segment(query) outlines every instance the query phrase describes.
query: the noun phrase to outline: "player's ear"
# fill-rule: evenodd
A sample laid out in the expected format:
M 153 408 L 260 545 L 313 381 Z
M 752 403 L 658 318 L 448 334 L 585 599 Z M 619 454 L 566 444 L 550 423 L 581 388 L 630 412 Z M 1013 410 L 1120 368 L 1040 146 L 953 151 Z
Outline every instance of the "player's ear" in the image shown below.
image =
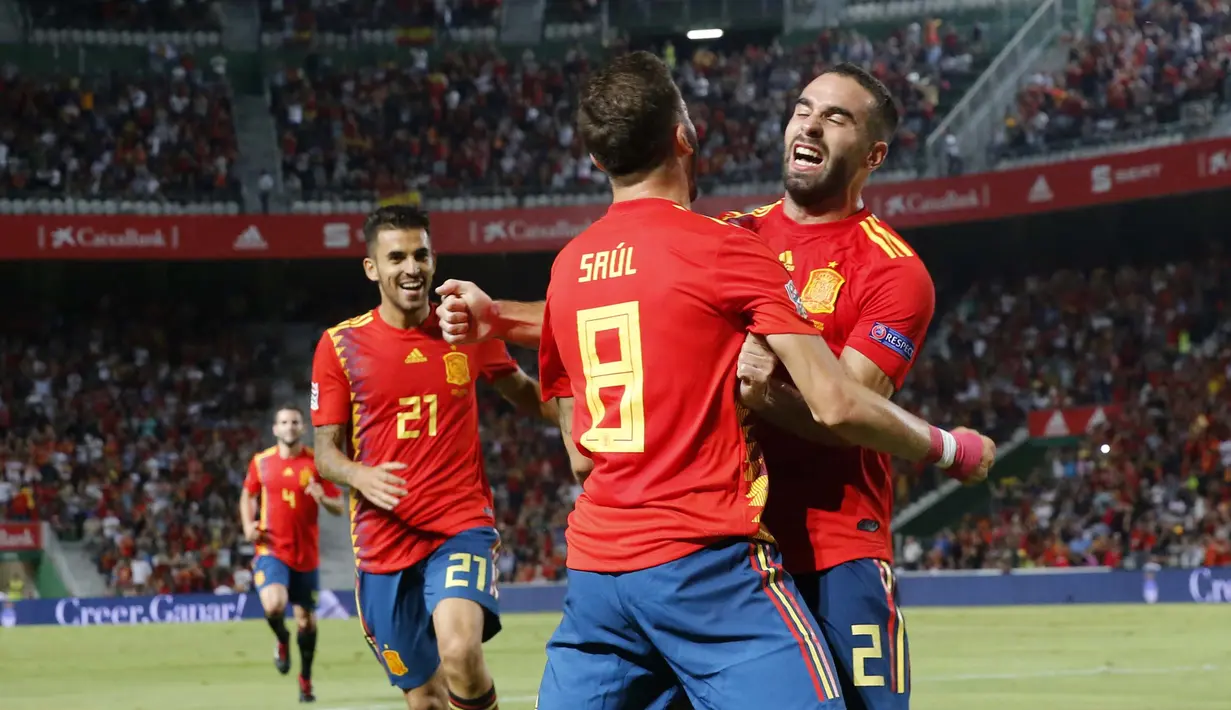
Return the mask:
M 867 166 L 869 170 L 876 170 L 882 165 L 887 157 L 889 147 L 887 142 L 883 141 L 876 141 L 873 144 L 866 158 Z
M 682 122 L 677 124 L 675 134 L 675 154 L 681 158 L 691 156 L 695 151 L 694 141 L 692 139 L 689 126 Z
M 366 256 L 363 260 L 363 266 L 365 274 L 370 281 L 375 282 L 379 282 L 379 277 L 375 262 L 370 256 Z

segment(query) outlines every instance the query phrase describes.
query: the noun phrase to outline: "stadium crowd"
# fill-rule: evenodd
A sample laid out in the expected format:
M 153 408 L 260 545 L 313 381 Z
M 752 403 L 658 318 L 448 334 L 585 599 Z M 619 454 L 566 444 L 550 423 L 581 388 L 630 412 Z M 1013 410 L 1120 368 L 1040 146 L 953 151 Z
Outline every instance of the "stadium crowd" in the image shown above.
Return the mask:
M 339 28 L 345 28 L 344 34 L 355 31 L 412 28 L 444 29 L 493 26 L 499 22 L 500 0 L 407 0 L 395 3 L 372 0 L 340 0 L 324 3 L 313 0 L 261 0 L 261 24 L 265 31 L 280 33 L 286 36 L 309 38 L 315 33 L 338 32 Z
M 995 482 L 991 515 L 974 517 L 931 541 L 907 540 L 898 562 L 911 569 L 1100 564 L 1139 566 L 1152 558 L 1170 566 L 1231 562 L 1231 317 L 1231 266 L 1224 256 L 1204 262 L 1044 276 L 978 283 L 938 315 L 919 362 L 897 400 L 933 421 L 970 425 L 1006 441 L 1032 410 L 1096 403 L 1118 405 L 1120 417 L 1078 445 L 1052 449 L 1044 465 L 1023 479 Z M 203 338 L 211 329 L 175 330 L 171 312 L 153 312 L 120 325 L 115 310 L 103 310 L 92 319 L 10 329 L 42 336 L 6 336 L 0 349 L 1 518 L 47 520 L 64 538 L 84 540 L 117 593 L 242 589 L 251 583 L 235 511 L 248 458 L 268 443 L 271 379 L 286 369 L 277 345 L 249 337 Z M 491 390 L 480 390 L 480 430 L 504 548 L 498 562 L 502 580 L 519 582 L 555 580 L 564 576 L 564 527 L 580 487 L 574 482 L 555 427 L 518 416 Z M 899 507 L 943 480 L 942 473 L 903 466 L 898 479 Z M 522 366 L 533 372 L 533 356 L 525 356 Z
M 106 28 L 115 31 L 217 31 L 220 27 L 220 3 L 215 0 L 143 0 L 136 2 L 129 0 L 25 0 L 21 5 L 29 20 L 35 27 L 53 29 L 73 28 L 88 29 Z
M 46 520 L 63 540 L 82 540 L 117 594 L 202 591 L 233 582 L 232 573 L 241 567 L 238 494 L 249 456 L 264 445 L 269 425 L 269 381 L 279 362 L 276 344 L 234 335 L 219 322 L 188 318 L 186 313 L 152 309 L 138 318 L 130 309 L 133 304 L 110 303 L 87 319 L 30 320 L 0 336 L 0 431 L 4 481 L 0 483 L 0 511 L 11 520 Z
M 1231 564 L 1231 348 L 1231 263 L 1223 256 L 1205 263 L 1168 265 L 1149 270 L 1126 269 L 1092 274 L 1088 281 L 1070 273 L 1017 296 L 988 300 L 1001 305 L 973 321 L 981 339 L 995 332 L 1025 335 L 1018 343 L 989 343 L 982 356 L 972 360 L 966 402 L 983 398 L 983 390 L 999 390 L 1027 410 L 1098 402 L 1118 404 L 1119 413 L 1077 445 L 1051 449 L 1044 463 L 1023 480 L 1008 479 L 993 484 L 993 514 L 965 520 L 958 529 L 939 535 L 927 549 L 918 540 L 907 541 L 900 564 L 929 569 L 1099 565 L 1140 567 L 1150 561 L 1182 567 Z M 1015 317 L 1033 313 L 1031 321 Z
M 377 64 L 353 70 L 334 67 L 327 57 L 317 56 L 272 76 L 272 107 L 281 137 L 284 179 L 294 197 L 391 195 L 415 189 L 429 196 L 461 190 L 475 193 L 601 191 L 605 183 L 583 152 L 573 126 L 576 93 L 597 56 L 578 45 L 556 60 L 528 50 L 511 59 L 484 48 L 456 48 L 437 56 L 417 49 L 405 65 Z M 935 19 L 910 24 L 876 41 L 854 30 L 826 30 L 813 42 L 789 49 L 778 43 L 732 50 L 662 48 L 689 103 L 702 148 L 697 170 L 702 180 L 720 180 L 725 184 L 776 179 L 779 175 L 784 111 L 801 84 L 825 67 L 845 60 L 867 66 L 891 88 L 903 107 L 903 121 L 892 156 L 898 167 L 913 165 L 920 143 L 937 122 L 941 93 L 951 76 L 971 74 L 977 55 L 986 49 L 977 34 L 964 38 Z
M 1181 121 L 1184 103 L 1208 99 L 1221 106 L 1228 98 L 1226 84 L 1231 63 L 1231 3 L 1221 0 L 1206 2 L 1134 2 L 1130 0 L 1100 0 L 1090 31 L 1078 31 L 1068 38 L 1066 63 L 1059 72 L 1034 74 L 1019 93 L 1016 108 L 1010 112 L 992 147 L 996 158 L 1011 158 L 1082 145 L 1097 145 Z
M 148 71 L 134 76 L 30 76 L 7 64 L 0 71 L 0 198 L 44 197 L 113 198 L 148 200 L 236 200 L 241 192 L 237 178 L 232 174 L 237 148 L 229 90 L 225 75 L 216 64 L 203 65 L 166 44 L 152 48 Z

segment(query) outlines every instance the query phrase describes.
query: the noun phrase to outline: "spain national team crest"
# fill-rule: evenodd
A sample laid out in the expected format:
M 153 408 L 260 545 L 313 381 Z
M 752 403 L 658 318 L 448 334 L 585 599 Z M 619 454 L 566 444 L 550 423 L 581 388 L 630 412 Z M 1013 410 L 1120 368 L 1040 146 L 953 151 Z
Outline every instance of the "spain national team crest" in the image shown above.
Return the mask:
M 813 269 L 801 295 L 801 300 L 805 309 L 810 313 L 817 314 L 826 314 L 833 313 L 840 290 L 845 282 L 845 278 L 832 268 Z
M 469 371 L 468 358 L 465 353 L 455 351 L 445 354 L 443 358 L 445 366 L 447 383 L 456 386 L 464 386 L 471 382 L 471 376 Z
M 313 477 L 312 470 L 305 468 L 300 471 L 300 488 L 306 488 L 311 482 Z
M 401 676 L 408 673 L 408 669 L 402 660 L 398 652 L 390 649 L 385 649 L 381 654 L 385 662 L 390 673 L 395 676 Z

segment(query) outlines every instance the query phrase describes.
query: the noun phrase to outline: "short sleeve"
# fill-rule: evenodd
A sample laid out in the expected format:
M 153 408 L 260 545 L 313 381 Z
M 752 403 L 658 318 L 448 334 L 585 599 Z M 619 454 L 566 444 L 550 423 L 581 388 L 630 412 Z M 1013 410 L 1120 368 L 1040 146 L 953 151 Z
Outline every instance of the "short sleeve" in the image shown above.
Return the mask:
M 256 462 L 256 456 L 250 459 L 243 487 L 249 494 L 254 495 L 259 493 L 261 488 L 259 472 Z
M 564 366 L 551 322 L 551 301 L 550 296 L 544 306 L 539 351 L 539 374 L 542 400 L 548 401 L 554 398 L 565 398 L 573 396 L 570 379 Z
M 900 389 L 924 341 L 935 308 L 935 289 L 926 268 L 918 258 L 894 260 L 882 268 L 872 268 L 863 276 L 864 290 L 860 297 L 859 320 L 850 331 L 844 346 L 853 348 L 876 364 L 893 382 L 895 389 Z
M 796 288 L 785 269 L 759 237 L 745 230 L 733 228 L 726 238 L 716 260 L 716 272 L 711 280 L 717 290 L 715 301 L 726 314 L 738 315 L 743 318 L 749 331 L 760 335 L 783 334 L 820 335 L 807 319 Z
M 489 382 L 503 378 L 518 371 L 519 366 L 509 353 L 506 345 L 500 340 L 489 340 L 478 344 L 475 354 L 478 362 L 481 375 Z
M 326 332 L 322 336 L 317 346 L 313 361 L 309 408 L 313 425 L 322 426 L 348 423 L 350 419 L 351 398 L 350 387 L 336 352 L 331 336 Z

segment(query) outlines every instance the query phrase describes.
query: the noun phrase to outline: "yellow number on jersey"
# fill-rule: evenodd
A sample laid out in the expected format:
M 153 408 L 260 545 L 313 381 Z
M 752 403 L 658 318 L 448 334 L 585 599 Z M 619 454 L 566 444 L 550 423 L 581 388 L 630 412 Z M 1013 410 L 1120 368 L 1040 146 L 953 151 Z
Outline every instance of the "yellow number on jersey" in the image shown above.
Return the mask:
M 409 428 L 408 422 L 421 420 L 422 414 L 422 405 L 426 404 L 428 409 L 428 416 L 427 435 L 433 437 L 437 435 L 437 394 L 399 398 L 399 405 L 410 409 L 397 414 L 397 435 L 399 439 L 419 438 L 421 430 Z
M 577 314 L 578 331 L 585 384 L 586 402 L 591 419 L 591 427 L 579 437 L 581 442 L 589 451 L 599 453 L 644 453 L 645 440 L 643 361 L 638 301 L 631 301 L 602 307 L 580 310 Z M 621 387 L 618 425 L 602 426 L 606 410 L 600 395 L 601 389 Z M 599 359 L 597 337 L 605 331 L 614 331 L 619 343 L 619 359 L 605 362 Z
M 281 491 L 281 497 L 288 505 L 292 509 L 296 508 L 296 495 L 294 490 L 287 488 L 283 488 Z
M 472 559 L 476 568 L 474 584 L 474 588 L 484 592 L 487 579 L 487 565 L 488 561 L 485 557 L 468 553 L 455 553 L 450 555 L 449 559 L 455 563 L 447 567 L 445 588 L 460 587 L 466 587 L 471 585 L 467 579 L 458 579 L 456 575 L 470 575 Z
M 866 661 L 883 659 L 880 627 L 874 624 L 852 625 L 851 632 L 852 636 L 869 636 L 872 642 L 871 647 L 854 648 L 852 653 L 853 679 L 855 687 L 867 687 L 871 686 L 880 687 L 886 685 L 884 676 L 866 673 Z

